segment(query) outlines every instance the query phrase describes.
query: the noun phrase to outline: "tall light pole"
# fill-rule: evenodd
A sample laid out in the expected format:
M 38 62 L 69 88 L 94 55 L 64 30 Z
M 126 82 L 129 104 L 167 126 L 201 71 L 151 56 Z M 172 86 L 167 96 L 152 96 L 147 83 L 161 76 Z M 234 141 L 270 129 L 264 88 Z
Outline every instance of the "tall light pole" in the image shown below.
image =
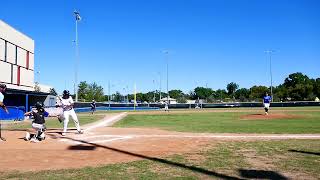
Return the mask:
M 38 81 L 37 79 L 39 85 L 40 83 L 40 71 L 37 71 L 36 73 L 38 77 Z
M 169 97 L 170 99 L 169 95 L 168 84 L 169 75 L 168 70 L 169 72 L 168 68 L 169 70 L 169 64 L 168 66 L 169 62 L 168 56 L 169 52 L 168 51 L 164 51 L 166 60 L 166 69 L 167 73 L 166 71 L 167 75 L 167 102 L 169 105 Z
M 272 92 L 273 85 L 272 70 L 272 61 L 271 60 L 272 54 L 276 51 L 272 50 L 268 50 L 264 52 L 268 54 L 269 54 L 269 60 L 270 74 L 270 79 L 271 83 L 270 81 L 271 84 L 270 89 L 271 100 L 273 103 L 273 90 Z
M 128 105 L 129 102 L 129 96 L 128 98 L 129 94 L 128 89 L 128 85 L 126 85 L 125 90 L 126 99 L 125 100 Z
M 159 71 L 158 75 L 159 73 L 159 96 L 160 94 L 159 98 L 159 102 L 160 102 L 162 94 L 161 96 L 161 73 Z
M 81 19 L 80 14 L 77 10 L 74 11 L 75 21 L 75 51 L 76 56 L 75 61 L 75 76 L 74 89 L 76 97 L 75 96 L 75 101 L 78 102 L 78 84 L 77 86 L 78 80 L 78 69 L 79 57 L 78 40 L 78 23 Z
M 109 109 L 110 111 L 110 101 L 111 97 L 110 92 L 110 81 L 108 81 L 108 99 Z
M 108 81 L 108 97 L 109 111 L 111 106 L 110 104 L 111 104 L 110 100 L 111 102 L 111 90 L 110 90 L 112 85 L 113 88 L 114 86 L 114 84 L 110 85 L 110 81 Z
M 153 100 L 154 104 L 155 102 L 156 96 L 155 98 L 156 94 L 155 96 L 156 92 L 156 88 L 157 89 L 155 85 L 155 80 L 153 78 L 153 85 L 154 87 L 152 88 L 155 88 L 153 94 Z

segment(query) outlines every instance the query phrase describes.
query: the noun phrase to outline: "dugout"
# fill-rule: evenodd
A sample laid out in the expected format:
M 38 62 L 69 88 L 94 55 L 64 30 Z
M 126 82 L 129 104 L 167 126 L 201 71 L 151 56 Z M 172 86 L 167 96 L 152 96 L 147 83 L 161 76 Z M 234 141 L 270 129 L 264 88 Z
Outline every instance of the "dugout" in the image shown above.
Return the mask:
M 29 91 L 13 89 L 7 89 L 5 96 L 4 102 L 6 105 L 7 106 L 20 107 L 24 107 L 25 109 L 25 111 L 29 111 L 31 106 L 33 106 L 36 102 L 40 102 L 44 103 L 49 96 L 50 95 L 49 93 L 41 92 Z M 55 98 L 51 98 L 52 101 L 55 101 Z M 51 102 L 51 104 L 56 104 L 53 102 Z

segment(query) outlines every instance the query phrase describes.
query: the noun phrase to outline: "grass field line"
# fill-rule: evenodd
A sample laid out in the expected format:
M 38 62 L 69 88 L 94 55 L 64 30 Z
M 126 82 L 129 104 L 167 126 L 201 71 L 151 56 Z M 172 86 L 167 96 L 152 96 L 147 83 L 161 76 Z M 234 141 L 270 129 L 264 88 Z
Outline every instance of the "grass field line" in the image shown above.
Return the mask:
M 92 130 L 100 127 L 109 126 L 116 122 L 116 121 L 120 120 L 126 116 L 127 114 L 128 113 L 124 112 L 122 113 L 121 113 L 117 115 L 110 117 L 107 116 L 103 119 L 95 123 L 91 124 L 88 125 L 84 130 L 87 132 L 93 131 Z

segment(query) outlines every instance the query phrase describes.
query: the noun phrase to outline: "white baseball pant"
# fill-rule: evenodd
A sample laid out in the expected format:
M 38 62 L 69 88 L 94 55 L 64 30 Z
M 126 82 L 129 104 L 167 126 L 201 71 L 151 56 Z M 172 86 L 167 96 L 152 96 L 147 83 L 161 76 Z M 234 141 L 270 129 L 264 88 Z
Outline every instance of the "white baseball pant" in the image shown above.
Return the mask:
M 79 122 L 76 114 L 74 110 L 75 109 L 70 109 L 72 110 L 65 111 L 63 112 L 64 118 L 64 125 L 63 132 L 66 133 L 67 131 L 68 124 L 69 120 L 69 116 L 71 116 L 74 122 L 78 132 L 81 130 Z

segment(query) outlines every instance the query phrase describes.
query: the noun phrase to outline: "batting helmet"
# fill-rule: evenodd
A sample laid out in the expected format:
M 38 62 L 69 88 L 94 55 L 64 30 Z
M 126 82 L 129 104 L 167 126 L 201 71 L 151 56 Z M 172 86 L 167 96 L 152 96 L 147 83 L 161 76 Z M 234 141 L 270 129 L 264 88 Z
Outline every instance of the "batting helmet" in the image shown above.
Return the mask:
M 35 105 L 35 108 L 38 109 L 42 109 L 43 108 L 43 104 L 41 102 L 37 102 Z
M 69 97 L 70 93 L 68 90 L 64 90 L 63 93 L 63 95 L 68 95 Z

